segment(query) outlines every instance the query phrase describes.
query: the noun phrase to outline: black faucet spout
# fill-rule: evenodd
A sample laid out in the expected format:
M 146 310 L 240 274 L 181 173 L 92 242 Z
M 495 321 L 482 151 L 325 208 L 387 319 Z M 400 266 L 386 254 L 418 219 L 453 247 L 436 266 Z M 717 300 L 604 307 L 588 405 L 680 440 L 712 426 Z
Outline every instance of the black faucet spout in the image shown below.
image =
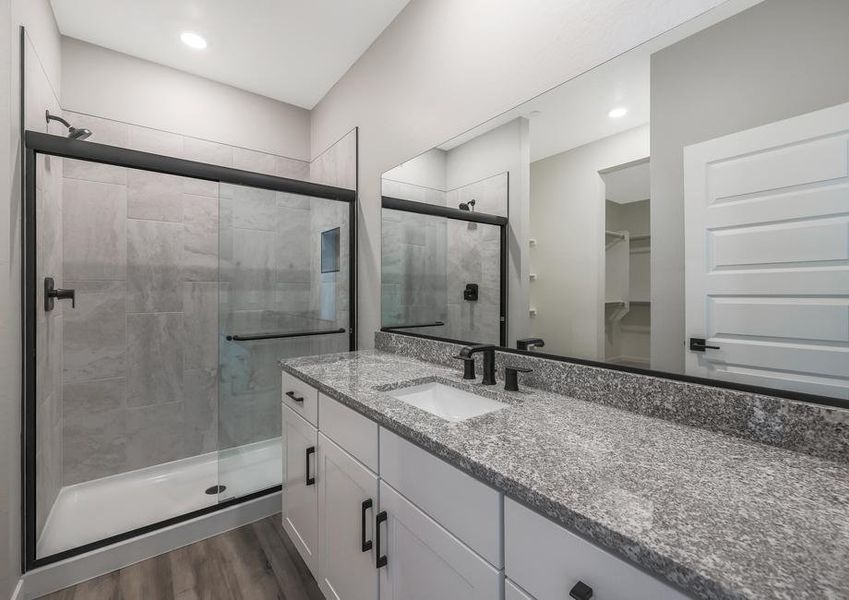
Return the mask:
M 495 354 L 496 346 L 489 344 L 479 344 L 465 347 L 460 351 L 459 355 L 465 359 L 470 359 L 476 353 L 482 353 L 484 358 L 483 367 L 483 374 L 482 385 L 495 385 L 496 381 L 495 376 Z

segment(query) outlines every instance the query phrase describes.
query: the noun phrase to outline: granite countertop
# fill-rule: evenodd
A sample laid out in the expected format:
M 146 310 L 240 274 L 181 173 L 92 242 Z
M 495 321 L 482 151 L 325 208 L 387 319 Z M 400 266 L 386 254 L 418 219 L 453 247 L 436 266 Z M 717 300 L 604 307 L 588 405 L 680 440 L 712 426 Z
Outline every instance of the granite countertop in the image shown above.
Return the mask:
M 849 465 L 731 437 L 533 389 L 513 392 L 463 381 L 459 370 L 377 350 L 283 360 L 282 368 L 357 411 L 533 509 L 700 599 L 836 599 L 849 597 Z M 506 402 L 509 408 L 457 423 L 448 422 L 391 397 L 386 391 L 434 378 Z

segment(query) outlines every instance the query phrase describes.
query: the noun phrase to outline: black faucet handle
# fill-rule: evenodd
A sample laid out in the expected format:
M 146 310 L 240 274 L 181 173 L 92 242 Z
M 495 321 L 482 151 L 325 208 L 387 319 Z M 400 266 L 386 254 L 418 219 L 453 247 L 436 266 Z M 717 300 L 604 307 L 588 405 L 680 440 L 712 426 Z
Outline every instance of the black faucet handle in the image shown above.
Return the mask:
M 544 347 L 546 342 L 541 338 L 525 338 L 523 339 L 517 339 L 516 341 L 517 349 L 526 351 L 530 351 L 532 348 L 539 347 Z
M 475 371 L 475 360 L 473 356 L 454 355 L 453 358 L 464 361 L 464 372 L 463 379 L 472 380 L 476 378 Z
M 504 389 L 507 391 L 519 391 L 518 382 L 518 373 L 529 373 L 533 371 L 533 369 L 527 367 L 513 366 L 505 366 L 505 384 Z

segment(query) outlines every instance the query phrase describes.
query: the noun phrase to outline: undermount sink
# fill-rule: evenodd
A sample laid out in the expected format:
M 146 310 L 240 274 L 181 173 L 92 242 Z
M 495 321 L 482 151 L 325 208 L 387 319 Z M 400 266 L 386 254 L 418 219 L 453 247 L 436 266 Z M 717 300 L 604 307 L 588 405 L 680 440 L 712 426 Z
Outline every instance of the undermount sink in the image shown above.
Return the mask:
M 507 404 L 471 393 L 455 387 L 436 382 L 429 382 L 399 389 L 392 392 L 392 396 L 397 399 L 451 422 L 457 422 L 506 408 Z

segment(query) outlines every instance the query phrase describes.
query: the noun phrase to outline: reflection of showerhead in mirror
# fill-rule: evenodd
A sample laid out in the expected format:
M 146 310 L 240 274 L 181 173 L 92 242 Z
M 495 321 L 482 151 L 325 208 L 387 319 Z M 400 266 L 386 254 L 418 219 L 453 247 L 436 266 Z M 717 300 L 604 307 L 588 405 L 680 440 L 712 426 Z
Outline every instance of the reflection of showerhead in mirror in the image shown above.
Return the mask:
M 461 203 L 459 204 L 459 208 L 460 210 L 469 211 L 474 211 L 474 208 L 476 201 L 473 199 L 466 203 Z
M 76 128 L 70 125 L 68 121 L 60 117 L 52 115 L 46 110 L 46 119 L 48 123 L 51 121 L 56 121 L 68 128 L 68 133 L 67 137 L 71 139 L 84 140 L 91 136 L 92 132 L 88 129 L 84 128 Z

